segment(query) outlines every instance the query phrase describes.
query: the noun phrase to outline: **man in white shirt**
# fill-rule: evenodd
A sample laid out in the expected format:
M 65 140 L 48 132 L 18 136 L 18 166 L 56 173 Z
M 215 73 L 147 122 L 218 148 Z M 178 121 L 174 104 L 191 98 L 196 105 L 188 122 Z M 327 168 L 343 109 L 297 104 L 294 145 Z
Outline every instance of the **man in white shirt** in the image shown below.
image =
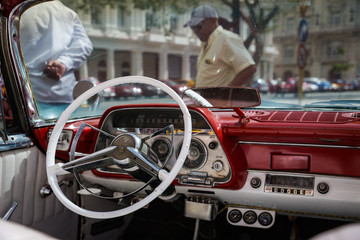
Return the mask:
M 223 29 L 218 23 L 218 14 L 210 5 L 201 5 L 193 10 L 191 18 L 184 26 L 185 27 L 190 26 L 193 31 L 203 44 L 198 58 L 197 67 L 197 74 L 195 87 L 199 87 L 234 86 L 243 86 L 252 80 L 253 75 L 256 71 L 256 67 L 255 63 L 247 49 L 246 49 L 240 36 L 232 32 Z
M 55 103 L 67 105 L 73 101 L 72 92 L 76 82 L 74 71 L 84 63 L 93 50 L 92 44 L 87 35 L 83 26 L 75 12 L 65 6 L 59 1 L 50 1 L 52 2 L 41 3 L 29 9 L 22 15 L 20 25 L 21 28 L 20 35 L 22 50 L 33 93 L 38 105 L 42 103 Z

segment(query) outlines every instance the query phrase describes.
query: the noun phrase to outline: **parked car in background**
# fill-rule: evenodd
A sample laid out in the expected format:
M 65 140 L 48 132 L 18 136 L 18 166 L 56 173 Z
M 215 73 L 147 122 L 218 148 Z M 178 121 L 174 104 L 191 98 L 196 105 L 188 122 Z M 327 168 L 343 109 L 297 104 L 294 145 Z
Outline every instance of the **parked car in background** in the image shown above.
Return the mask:
M 337 79 L 333 81 L 332 84 L 337 90 L 343 91 L 354 90 L 354 86 L 351 80 L 341 79 Z
M 286 81 L 281 83 L 281 92 L 288 93 L 292 93 L 298 91 L 298 85 L 297 80 L 294 79 L 296 78 L 290 78 Z M 308 88 L 306 83 L 303 83 L 303 90 L 308 89 Z
M 114 87 L 109 87 L 111 88 L 107 88 L 102 91 L 100 95 L 106 100 L 109 100 L 115 97 L 116 96 L 115 89 Z M 89 77 L 87 80 L 95 84 L 95 86 L 101 83 L 97 78 L 93 77 Z
M 304 79 L 303 86 L 303 92 L 315 92 L 319 91 L 319 85 L 315 83 L 311 82 L 306 82 Z
M 182 95 L 186 89 L 187 90 L 189 88 L 187 84 L 181 83 L 177 83 L 176 81 L 167 79 L 165 80 L 159 80 L 161 81 L 167 85 L 171 88 L 177 93 L 180 95 Z
M 107 100 L 114 99 L 112 98 L 116 97 L 115 89 L 112 87 L 110 88 L 108 88 L 103 91 L 103 98 L 105 98 Z
M 320 91 L 328 91 L 332 90 L 331 82 L 323 78 L 311 77 L 307 78 L 305 78 L 304 81 L 305 82 L 308 84 L 317 86 L 317 90 Z
M 265 94 L 269 92 L 269 85 L 267 81 L 263 79 L 257 79 L 253 81 L 253 83 L 252 87 L 256 88 L 260 91 L 258 92 Z
M 173 81 L 179 84 L 184 84 L 188 86 L 190 88 L 194 87 L 195 85 L 195 81 L 194 81 L 190 79 L 177 79 L 173 80 Z
M 275 79 L 271 79 L 268 84 L 269 88 L 269 92 L 272 93 L 278 92 L 280 91 L 280 87 L 281 81 L 280 79 L 276 80 Z
M 360 80 L 358 79 L 353 79 L 352 82 L 354 91 L 355 90 L 359 90 L 360 88 Z
M 139 87 L 135 85 L 131 84 L 121 84 L 115 87 L 115 89 L 116 97 L 128 98 L 129 97 L 137 97 L 142 95 L 142 89 Z
M 149 97 L 154 96 L 164 96 L 165 94 L 160 88 L 153 86 L 145 84 L 136 84 L 136 87 L 140 88 L 142 92 L 143 96 Z
M 281 85 L 281 92 L 284 92 L 293 93 L 298 91 L 298 83 L 297 79 L 293 78 L 289 78 L 286 82 L 282 82 Z M 304 93 L 309 92 L 314 92 L 319 90 L 318 86 L 316 84 L 304 81 L 302 86 L 302 90 Z

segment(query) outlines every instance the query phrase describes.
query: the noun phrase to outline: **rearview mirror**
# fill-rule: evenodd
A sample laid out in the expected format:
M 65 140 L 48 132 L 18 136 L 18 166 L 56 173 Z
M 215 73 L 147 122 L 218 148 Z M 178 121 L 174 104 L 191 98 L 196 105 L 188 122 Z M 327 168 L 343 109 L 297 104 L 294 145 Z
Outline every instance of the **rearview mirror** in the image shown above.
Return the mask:
M 260 95 L 257 89 L 245 87 L 212 87 L 210 88 L 197 88 L 189 89 L 185 91 L 182 97 L 187 106 L 197 107 L 218 108 L 244 108 L 257 106 L 261 104 L 261 100 Z

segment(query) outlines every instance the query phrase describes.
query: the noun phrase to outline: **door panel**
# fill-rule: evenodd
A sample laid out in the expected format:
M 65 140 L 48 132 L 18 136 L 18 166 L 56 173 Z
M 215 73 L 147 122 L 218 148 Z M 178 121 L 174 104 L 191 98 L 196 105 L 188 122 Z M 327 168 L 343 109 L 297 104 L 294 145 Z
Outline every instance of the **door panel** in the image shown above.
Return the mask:
M 0 216 L 3 217 L 15 201 L 18 205 L 8 220 L 23 224 L 42 231 L 58 238 L 65 239 L 76 239 L 78 226 L 78 217 L 62 205 L 53 194 L 45 198 L 41 198 L 40 193 L 41 187 L 47 183 L 45 164 L 45 155 L 36 147 L 14 150 L 0 153 Z M 62 186 L 62 189 L 71 200 L 77 201 L 76 190 L 76 183 L 72 187 Z M 66 175 L 65 178 L 72 180 L 72 175 Z

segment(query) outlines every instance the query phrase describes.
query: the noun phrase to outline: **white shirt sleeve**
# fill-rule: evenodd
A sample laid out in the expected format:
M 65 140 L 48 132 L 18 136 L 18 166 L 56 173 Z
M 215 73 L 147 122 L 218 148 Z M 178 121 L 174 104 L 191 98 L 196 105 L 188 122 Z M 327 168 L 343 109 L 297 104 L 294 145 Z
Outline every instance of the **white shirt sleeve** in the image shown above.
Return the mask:
M 65 50 L 61 54 L 57 60 L 61 62 L 65 65 L 67 70 L 74 69 L 78 68 L 87 58 L 91 53 L 93 49 L 92 44 L 87 35 L 85 30 L 78 17 L 79 16 L 75 16 L 74 23 L 74 27 L 72 36 L 71 41 Z

